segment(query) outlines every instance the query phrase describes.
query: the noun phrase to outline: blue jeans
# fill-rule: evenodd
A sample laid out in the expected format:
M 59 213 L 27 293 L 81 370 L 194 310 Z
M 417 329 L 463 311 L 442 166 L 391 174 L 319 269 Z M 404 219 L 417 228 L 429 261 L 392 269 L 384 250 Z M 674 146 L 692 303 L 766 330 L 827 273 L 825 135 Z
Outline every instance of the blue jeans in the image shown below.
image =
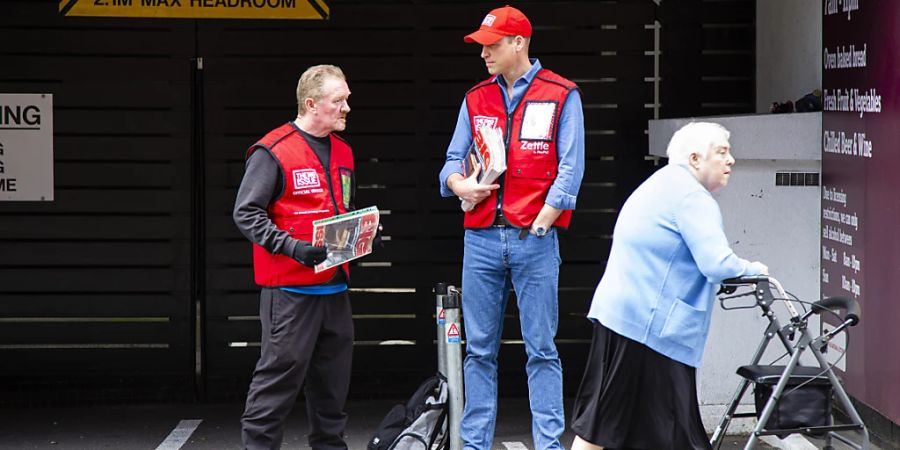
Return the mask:
M 497 408 L 497 360 L 502 332 L 505 308 L 510 288 L 515 288 L 527 359 L 526 370 L 528 382 L 534 444 L 537 450 L 562 449 L 559 439 L 564 430 L 561 364 L 554 341 L 558 324 L 558 279 L 560 259 L 557 235 L 555 230 L 540 238 L 530 234 L 520 241 L 518 228 L 494 228 L 466 230 L 462 283 L 462 302 L 467 354 L 464 365 L 465 407 L 461 424 L 461 436 L 466 450 L 490 450 L 494 436 Z

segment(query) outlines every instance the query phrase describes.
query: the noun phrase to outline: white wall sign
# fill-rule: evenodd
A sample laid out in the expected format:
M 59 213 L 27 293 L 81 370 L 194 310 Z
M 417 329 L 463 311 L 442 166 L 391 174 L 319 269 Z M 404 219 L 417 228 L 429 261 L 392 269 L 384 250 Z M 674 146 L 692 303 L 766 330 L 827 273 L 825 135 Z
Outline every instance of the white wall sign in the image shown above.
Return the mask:
M 52 201 L 54 192 L 53 163 L 53 119 L 52 94 L 0 94 L 0 201 Z

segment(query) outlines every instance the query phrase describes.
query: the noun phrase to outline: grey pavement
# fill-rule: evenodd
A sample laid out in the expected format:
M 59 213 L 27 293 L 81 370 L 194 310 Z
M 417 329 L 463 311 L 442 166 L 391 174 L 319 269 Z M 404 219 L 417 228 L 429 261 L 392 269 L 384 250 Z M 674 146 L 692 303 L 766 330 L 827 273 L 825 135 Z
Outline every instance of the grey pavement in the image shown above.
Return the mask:
M 0 408 L 0 450 L 46 449 L 51 450 L 90 450 L 99 449 L 134 450 L 144 449 L 171 450 L 241 450 L 239 418 L 243 410 L 243 404 L 238 402 L 211 404 L 105 405 L 21 408 Z M 526 398 L 501 399 L 493 450 L 513 450 L 534 449 L 530 433 L 530 414 Z M 347 410 L 350 416 L 347 433 L 348 445 L 351 450 L 364 450 L 371 434 L 393 404 L 405 401 L 404 399 L 355 400 L 348 403 Z M 283 450 L 307 449 L 305 409 L 301 401 L 294 409 L 286 428 Z M 745 436 L 727 436 L 721 450 L 741 450 L 748 440 Z M 792 450 L 822 449 L 822 441 L 811 440 L 812 444 L 778 443 L 781 448 Z M 574 438 L 570 431 L 561 440 L 567 448 Z M 839 442 L 835 444 L 835 450 L 846 450 L 851 448 Z M 756 447 L 761 450 L 777 448 L 763 443 Z M 566 400 L 567 411 L 571 410 L 571 400 Z M 869 450 L 881 450 L 876 446 L 872 445 Z
M 173 450 L 241 450 L 239 418 L 244 406 L 238 402 L 214 404 L 108 405 L 65 407 L 11 408 L 0 409 L 0 450 L 46 449 L 51 450 L 90 450 L 99 449 L 134 450 L 140 449 Z M 530 418 L 527 399 L 501 399 L 493 450 L 514 450 L 533 449 L 530 433 Z M 404 400 L 351 400 L 347 409 L 350 416 L 347 433 L 348 445 L 351 450 L 364 450 L 370 434 L 393 404 Z M 283 450 L 306 450 L 306 419 L 302 403 L 298 403 L 289 419 L 285 434 Z M 744 447 L 748 438 L 739 436 L 727 436 L 721 450 L 738 450 Z M 814 446 L 784 446 L 785 449 L 797 450 L 823 447 L 821 441 L 813 441 Z M 574 437 L 568 431 L 561 442 L 568 448 Z M 762 443 L 756 448 L 763 450 L 777 448 Z M 839 442 L 834 450 L 850 449 Z M 869 450 L 880 450 L 873 445 Z
M 225 450 L 241 448 L 239 418 L 244 406 L 238 402 L 216 404 L 104 405 L 60 407 L 10 408 L 0 409 L 0 450 L 48 449 L 53 450 L 135 449 L 186 450 Z M 501 399 L 494 450 L 512 450 L 533 449 L 530 433 L 530 417 L 526 399 Z M 387 400 L 351 401 L 347 408 L 350 418 L 347 434 L 349 449 L 363 450 L 372 432 L 392 405 L 404 400 Z M 291 416 L 285 434 L 283 450 L 306 449 L 306 419 L 302 403 L 298 403 Z M 746 438 L 728 437 L 722 448 L 730 450 L 743 448 Z M 168 444 L 178 441 L 178 434 L 188 434 L 182 446 Z M 571 443 L 573 436 L 567 432 L 562 441 L 567 448 Z M 774 448 L 763 444 L 760 449 Z

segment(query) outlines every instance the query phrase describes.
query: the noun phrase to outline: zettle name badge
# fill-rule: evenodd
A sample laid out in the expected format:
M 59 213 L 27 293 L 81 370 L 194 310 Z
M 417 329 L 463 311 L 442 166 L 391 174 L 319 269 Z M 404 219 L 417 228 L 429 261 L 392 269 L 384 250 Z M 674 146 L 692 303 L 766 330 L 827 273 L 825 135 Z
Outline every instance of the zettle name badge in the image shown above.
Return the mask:
M 528 102 L 525 107 L 520 135 L 520 140 L 537 140 L 548 141 L 552 140 L 552 128 L 557 108 L 557 102 Z

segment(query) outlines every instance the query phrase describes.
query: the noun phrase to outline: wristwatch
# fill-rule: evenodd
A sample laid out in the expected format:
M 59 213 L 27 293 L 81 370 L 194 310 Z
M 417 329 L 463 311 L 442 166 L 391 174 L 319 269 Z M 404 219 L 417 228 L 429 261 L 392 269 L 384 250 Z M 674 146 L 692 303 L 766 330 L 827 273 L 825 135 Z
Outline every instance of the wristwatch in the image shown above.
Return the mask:
M 542 237 L 546 235 L 548 230 L 546 228 L 532 225 L 531 229 L 534 234 L 538 237 Z

